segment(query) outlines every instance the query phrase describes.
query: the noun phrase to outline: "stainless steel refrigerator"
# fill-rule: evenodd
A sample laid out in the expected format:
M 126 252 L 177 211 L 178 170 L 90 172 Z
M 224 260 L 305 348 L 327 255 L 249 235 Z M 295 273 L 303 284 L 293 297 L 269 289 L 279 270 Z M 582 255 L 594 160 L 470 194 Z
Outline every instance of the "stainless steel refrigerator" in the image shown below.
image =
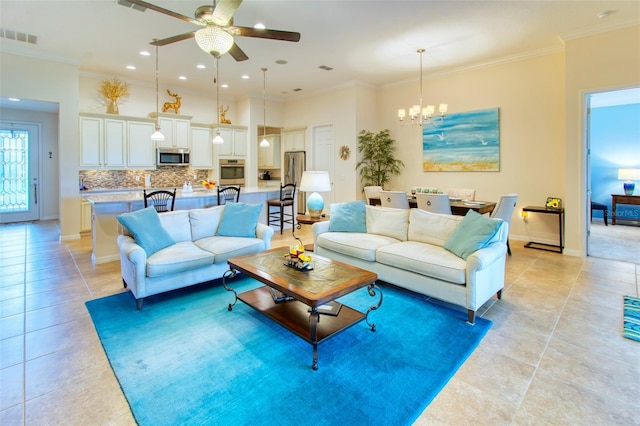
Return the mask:
M 284 178 L 283 180 L 284 184 L 295 183 L 299 188 L 303 173 L 306 169 L 306 151 L 288 151 L 284 153 Z M 305 193 L 298 192 L 297 201 L 297 214 L 305 214 L 306 210 L 306 198 Z

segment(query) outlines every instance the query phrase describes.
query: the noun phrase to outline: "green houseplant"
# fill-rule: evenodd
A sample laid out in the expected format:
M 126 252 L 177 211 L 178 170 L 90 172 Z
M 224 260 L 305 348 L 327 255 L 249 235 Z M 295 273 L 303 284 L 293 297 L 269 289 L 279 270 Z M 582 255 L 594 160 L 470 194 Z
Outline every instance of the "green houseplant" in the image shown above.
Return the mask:
M 405 166 L 402 161 L 394 157 L 395 147 L 395 141 L 390 137 L 388 128 L 377 133 L 373 133 L 366 130 L 361 131 L 358 138 L 358 150 L 361 155 L 361 159 L 356 165 L 356 169 L 359 169 L 361 180 L 363 186 L 384 186 L 390 179 L 392 175 L 398 175 L 400 172 L 400 168 Z

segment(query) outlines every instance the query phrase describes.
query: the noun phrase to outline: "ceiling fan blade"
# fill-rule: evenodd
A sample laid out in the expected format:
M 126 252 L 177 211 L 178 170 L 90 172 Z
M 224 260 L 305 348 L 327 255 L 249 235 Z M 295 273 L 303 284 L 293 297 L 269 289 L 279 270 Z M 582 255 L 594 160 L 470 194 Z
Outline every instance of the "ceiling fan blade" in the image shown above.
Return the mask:
M 141 7 L 150 9 L 163 14 L 200 26 L 204 25 L 203 23 L 196 20 L 175 12 L 163 8 L 141 0 L 127 0 L 127 2 Z
M 234 26 L 226 28 L 227 31 L 234 36 L 239 36 L 259 38 L 270 39 L 294 42 L 298 42 L 300 39 L 300 33 L 295 32 L 267 29 L 259 29 L 247 27 Z
M 242 0 L 219 0 L 216 6 L 211 18 L 214 23 L 219 26 L 227 26 L 232 19 L 233 15 L 238 8 L 242 2 Z
M 237 61 L 239 62 L 243 61 L 248 60 L 248 57 L 242 49 L 234 42 L 233 46 L 231 48 L 228 53 Z
M 158 46 L 163 46 L 176 42 L 188 39 L 194 37 L 195 31 L 191 31 L 193 32 L 184 33 L 184 34 L 177 35 L 167 38 L 150 42 L 151 45 Z

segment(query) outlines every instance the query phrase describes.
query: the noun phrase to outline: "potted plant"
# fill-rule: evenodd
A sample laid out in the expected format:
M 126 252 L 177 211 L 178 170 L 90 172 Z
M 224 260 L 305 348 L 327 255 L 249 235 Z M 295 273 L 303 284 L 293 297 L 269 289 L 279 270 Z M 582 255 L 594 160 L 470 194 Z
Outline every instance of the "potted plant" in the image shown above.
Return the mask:
M 358 150 L 361 155 L 361 159 L 356 165 L 356 169 L 359 169 L 361 180 L 363 186 L 379 186 L 383 187 L 390 179 L 392 175 L 398 175 L 400 172 L 400 168 L 405 166 L 402 161 L 394 157 L 395 145 L 395 141 L 390 137 L 388 128 L 377 133 L 373 133 L 365 130 L 361 131 L 358 138 Z

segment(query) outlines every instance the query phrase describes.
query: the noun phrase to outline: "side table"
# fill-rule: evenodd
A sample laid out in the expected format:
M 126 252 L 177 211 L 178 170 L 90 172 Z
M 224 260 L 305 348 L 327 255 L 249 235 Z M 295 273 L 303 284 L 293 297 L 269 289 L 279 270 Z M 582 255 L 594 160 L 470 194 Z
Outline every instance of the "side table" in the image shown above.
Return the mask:
M 558 216 L 559 245 L 555 245 L 535 242 L 531 241 L 525 244 L 524 247 L 529 248 L 554 252 L 559 253 L 563 253 L 564 245 L 564 225 L 565 219 L 564 208 L 558 209 L 554 209 L 545 207 L 531 206 L 525 206 L 522 210 L 526 212 L 530 212 L 546 214 L 554 214 Z
M 612 198 L 612 225 L 616 225 L 616 212 L 617 204 L 640 205 L 640 195 L 629 195 L 611 194 Z
M 312 217 L 307 214 L 298 214 L 296 217 L 297 226 L 296 226 L 299 230 L 302 224 L 311 225 L 315 223 L 329 220 L 329 215 L 324 215 L 324 214 L 320 217 Z M 308 251 L 314 251 L 314 244 L 304 244 L 305 250 Z M 296 227 L 292 228 L 292 233 L 295 238 L 299 240 L 299 238 L 295 236 L 295 228 Z

